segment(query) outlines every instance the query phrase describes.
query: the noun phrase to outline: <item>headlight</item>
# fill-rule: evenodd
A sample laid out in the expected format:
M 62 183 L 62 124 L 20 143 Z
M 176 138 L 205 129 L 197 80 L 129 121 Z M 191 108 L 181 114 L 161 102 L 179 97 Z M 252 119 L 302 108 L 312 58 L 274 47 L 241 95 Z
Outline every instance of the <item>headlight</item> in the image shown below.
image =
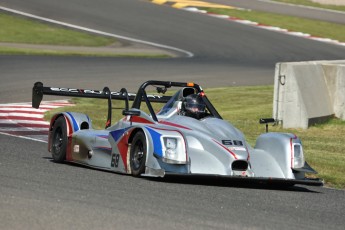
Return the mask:
M 292 148 L 293 154 L 293 168 L 301 168 L 303 167 L 305 162 L 304 157 L 302 145 L 298 143 L 294 143 L 293 146 L 293 150 Z
M 165 138 L 166 140 L 166 148 L 171 149 L 176 149 L 177 145 L 177 139 L 173 138 Z
M 186 153 L 185 146 L 183 138 L 179 137 L 164 137 L 162 138 L 163 146 L 163 161 L 167 163 L 178 164 L 184 164 L 187 162 L 186 157 Z

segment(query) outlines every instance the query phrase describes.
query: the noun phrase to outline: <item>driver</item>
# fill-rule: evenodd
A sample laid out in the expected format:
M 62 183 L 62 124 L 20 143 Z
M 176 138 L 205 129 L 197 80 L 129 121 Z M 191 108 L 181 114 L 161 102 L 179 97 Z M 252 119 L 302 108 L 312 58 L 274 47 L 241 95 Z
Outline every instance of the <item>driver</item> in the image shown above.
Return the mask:
M 183 99 L 181 108 L 180 115 L 188 116 L 196 119 L 200 119 L 206 116 L 206 106 L 204 102 L 200 96 L 195 94 L 190 94 Z

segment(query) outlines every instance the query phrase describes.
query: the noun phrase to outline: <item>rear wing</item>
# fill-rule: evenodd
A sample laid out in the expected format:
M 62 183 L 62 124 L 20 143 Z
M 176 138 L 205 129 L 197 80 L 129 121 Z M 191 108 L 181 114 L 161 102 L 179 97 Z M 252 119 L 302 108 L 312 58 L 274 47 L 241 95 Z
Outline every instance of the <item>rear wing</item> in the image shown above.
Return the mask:
M 133 93 L 128 93 L 126 89 L 122 88 L 119 92 L 111 91 L 108 87 L 104 87 L 103 90 L 81 89 L 71 88 L 49 87 L 44 86 L 42 82 L 36 82 L 33 87 L 32 92 L 32 107 L 38 109 L 40 105 L 44 95 L 50 95 L 70 97 L 96 98 L 101 99 L 108 99 L 108 117 L 106 127 L 107 129 L 111 125 L 112 109 L 112 100 L 125 100 L 125 109 L 123 110 L 123 114 L 128 114 L 129 108 L 129 101 L 134 101 L 137 95 Z M 147 94 L 145 98 L 140 95 L 138 96 L 142 97 L 136 100 L 144 100 L 148 99 L 150 102 L 167 103 L 172 96 L 149 95 Z
M 32 108 L 39 108 L 41 102 L 43 98 L 43 95 L 50 95 L 70 97 L 76 97 L 93 98 L 106 99 L 125 100 L 134 101 L 137 94 L 133 93 L 128 93 L 126 89 L 121 89 L 120 92 L 112 91 L 107 87 L 104 87 L 103 90 L 82 89 L 70 88 L 50 87 L 44 86 L 42 82 L 36 82 L 33 87 L 32 94 Z M 168 96 L 152 95 L 147 95 L 148 99 L 152 102 L 158 102 L 165 103 L 172 97 Z
M 201 95 L 206 106 L 213 116 L 217 118 L 222 119 L 220 115 L 213 106 L 206 96 L 202 89 L 198 84 L 192 83 L 181 82 L 159 81 L 151 80 L 143 83 L 139 88 L 136 94 L 132 93 L 128 93 L 126 89 L 122 88 L 119 92 L 111 92 L 107 86 L 102 90 L 91 90 L 71 88 L 45 87 L 42 82 L 35 82 L 32 92 L 32 107 L 38 108 L 43 98 L 43 95 L 54 95 L 70 97 L 80 97 L 91 98 L 108 99 L 108 118 L 106 128 L 110 126 L 111 122 L 112 109 L 112 100 L 125 100 L 125 108 L 123 111 L 123 115 L 135 115 L 138 113 L 129 110 L 129 101 L 134 101 L 131 108 L 140 110 L 141 102 L 145 102 L 149 110 L 153 120 L 158 121 L 157 117 L 150 102 L 167 103 L 171 98 L 171 96 L 151 95 L 147 94 L 145 90 L 147 86 L 154 86 L 158 93 L 165 93 L 169 87 L 189 87 L 193 88 Z

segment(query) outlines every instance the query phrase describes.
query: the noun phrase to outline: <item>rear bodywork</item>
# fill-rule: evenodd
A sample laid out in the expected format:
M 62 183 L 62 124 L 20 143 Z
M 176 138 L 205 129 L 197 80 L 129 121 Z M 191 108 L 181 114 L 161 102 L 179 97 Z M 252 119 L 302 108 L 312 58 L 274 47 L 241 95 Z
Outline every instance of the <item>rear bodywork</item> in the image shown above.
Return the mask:
M 95 91 L 98 98 L 108 99 L 109 105 L 107 128 L 103 130 L 96 130 L 92 128 L 92 122 L 86 114 L 71 112 L 65 112 L 57 114 L 51 120 L 48 149 L 52 150 L 51 138 L 55 121 L 62 116 L 66 120 L 68 137 L 66 155 L 67 161 L 125 174 L 132 174 L 130 153 L 133 139 L 138 132 L 142 132 L 145 136 L 145 169 L 141 176 L 162 177 L 169 175 L 217 177 L 237 180 L 294 184 L 303 184 L 319 186 L 324 183 L 318 179 L 309 179 L 305 177 L 305 173 L 317 173 L 305 162 L 302 143 L 297 136 L 287 133 L 265 133 L 259 136 L 253 148 L 248 144 L 242 132 L 221 117 L 208 99 L 199 85 L 191 83 L 152 81 L 148 81 L 141 85 L 136 94 L 129 94 L 123 89 L 118 93 L 107 90 Z M 199 120 L 189 117 L 179 115 L 178 111 L 181 107 L 181 99 L 191 93 L 196 93 L 202 96 L 207 108 L 208 116 Z M 86 96 L 77 89 L 43 87 L 42 83 L 36 83 L 33 92 L 33 106 L 38 107 L 43 94 L 60 95 L 61 91 L 64 96 Z M 113 125 L 111 125 L 111 102 L 113 100 L 124 100 L 125 104 L 123 112 L 124 117 Z M 153 85 L 157 87 L 157 92 L 163 92 L 172 87 L 178 87 L 177 92 L 171 96 L 155 96 L 146 94 L 145 87 Z M 155 112 L 151 104 L 155 102 L 164 103 L 159 112 Z M 146 112 L 141 109 L 143 102 L 148 108 Z M 132 108 L 127 105 L 129 100 L 133 100 Z M 93 97 L 93 93 L 91 93 L 88 97 Z

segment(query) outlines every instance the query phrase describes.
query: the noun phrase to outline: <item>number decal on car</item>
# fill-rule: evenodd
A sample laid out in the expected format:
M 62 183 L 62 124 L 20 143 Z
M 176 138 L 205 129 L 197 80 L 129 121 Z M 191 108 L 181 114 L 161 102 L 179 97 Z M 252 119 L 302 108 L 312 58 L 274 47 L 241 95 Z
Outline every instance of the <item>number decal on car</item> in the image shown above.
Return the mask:
M 230 145 L 239 146 L 243 146 L 243 142 L 239 140 L 222 140 L 222 143 L 225 145 Z
M 120 155 L 118 154 L 113 154 L 112 156 L 111 163 L 111 167 L 116 167 L 117 169 L 119 161 L 120 157 Z

